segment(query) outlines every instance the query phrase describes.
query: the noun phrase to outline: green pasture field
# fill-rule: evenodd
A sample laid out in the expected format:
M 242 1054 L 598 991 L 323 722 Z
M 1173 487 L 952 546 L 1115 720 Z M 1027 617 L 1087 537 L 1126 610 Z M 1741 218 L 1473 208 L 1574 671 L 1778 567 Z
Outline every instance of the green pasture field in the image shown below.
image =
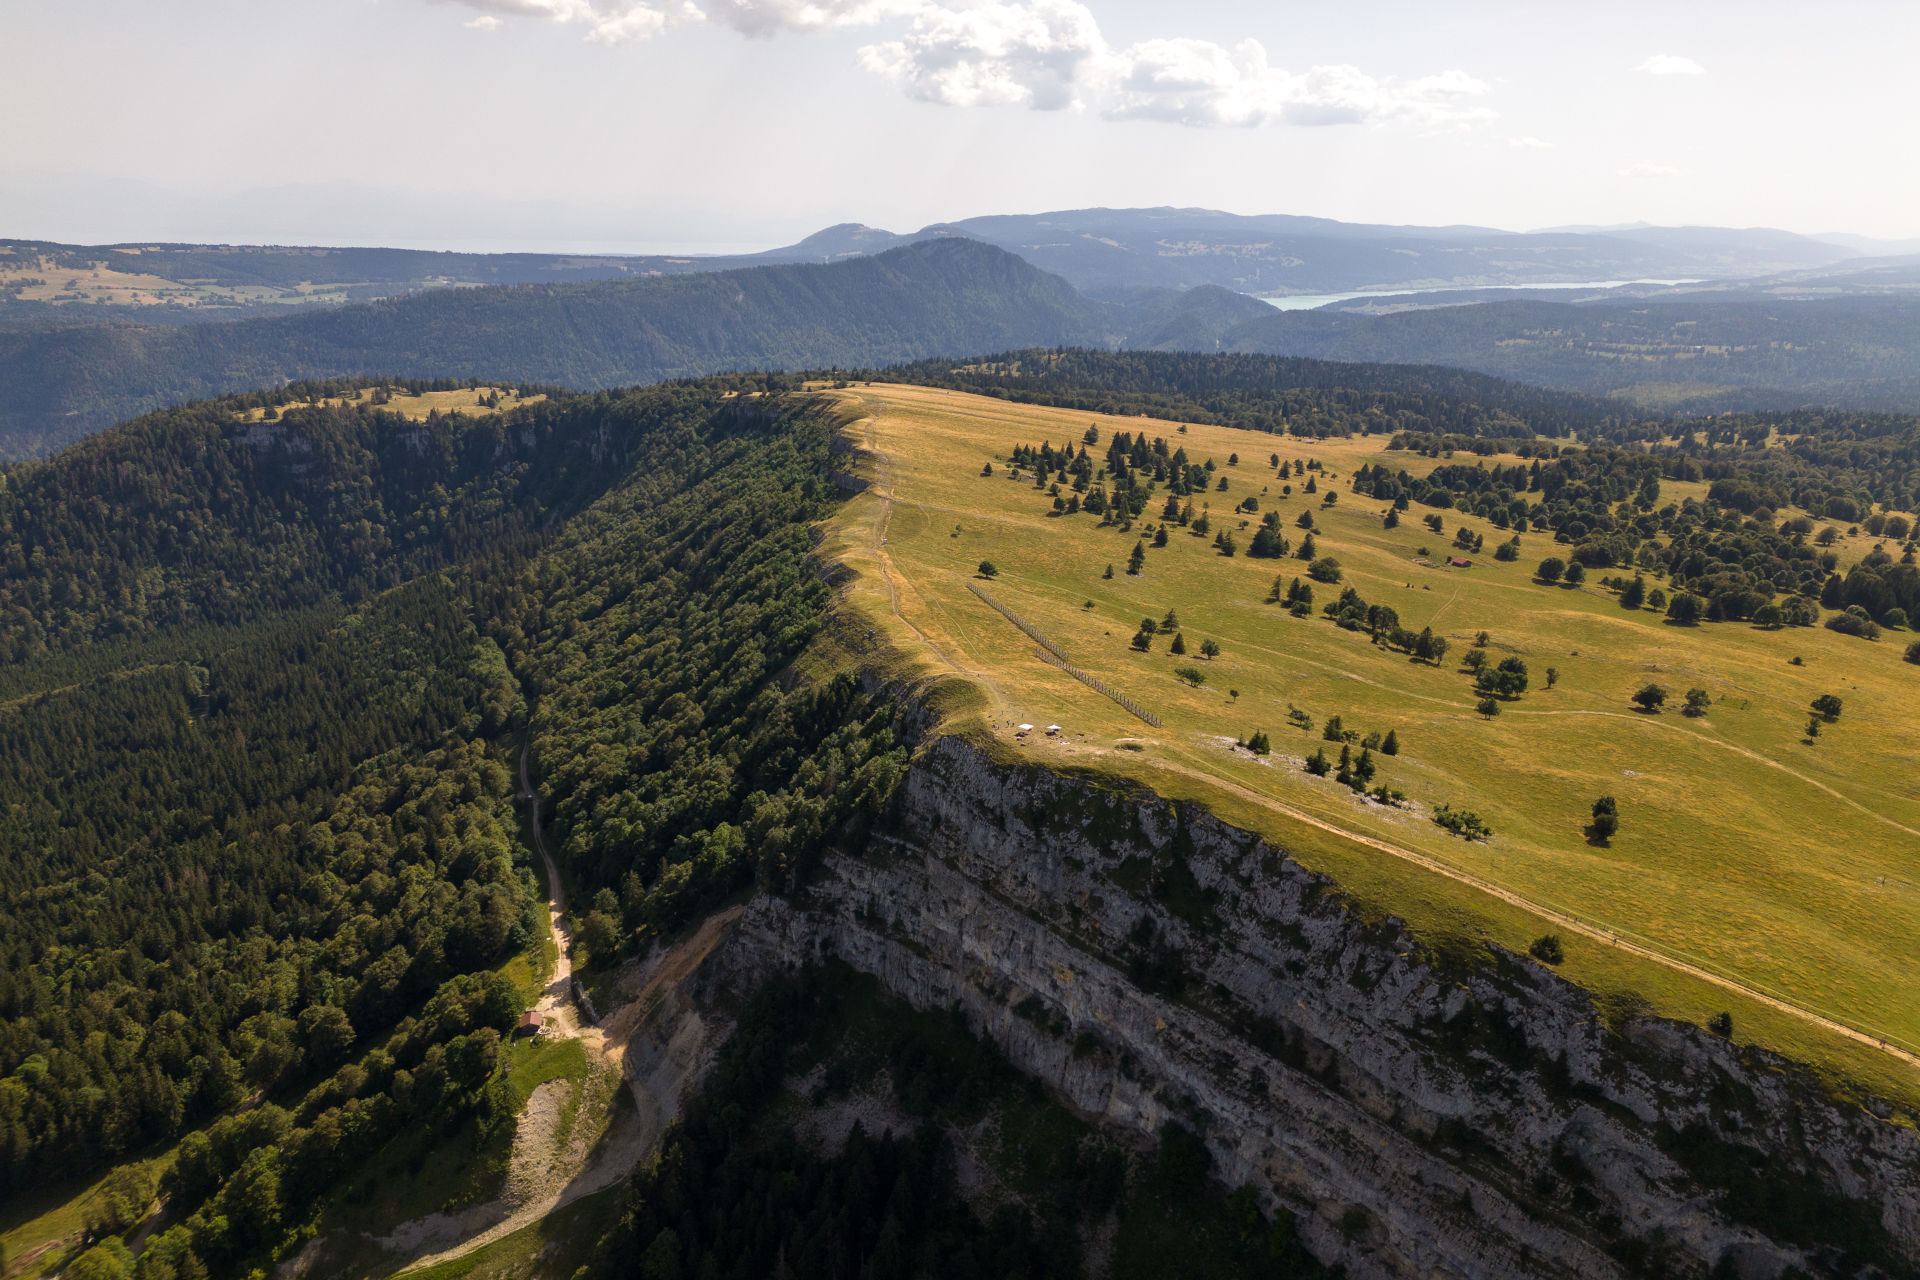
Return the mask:
M 1920 924 L 1920 668 L 1902 661 L 1905 631 L 1872 643 L 1819 628 L 1678 627 L 1598 586 L 1543 586 L 1532 579 L 1540 559 L 1569 550 L 1539 530 L 1522 535 L 1518 561 L 1495 562 L 1492 548 L 1511 534 L 1452 510 L 1434 535 L 1417 506 L 1384 529 L 1385 504 L 1353 494 L 1349 479 L 1363 461 L 1421 473 L 1440 462 L 1387 448 L 1386 436 L 1321 441 L 1023 405 L 931 388 L 877 384 L 840 391 L 871 487 L 837 517 L 827 549 L 857 573 L 843 601 L 896 649 L 899 673 L 933 683 L 950 731 L 977 736 L 1005 755 L 1129 777 L 1269 835 L 1306 865 L 1332 873 L 1354 898 L 1407 919 L 1418 933 L 1487 937 L 1520 951 L 1543 932 L 1563 933 L 1566 974 L 1609 999 L 1644 999 L 1660 1012 L 1697 1021 L 1730 1011 L 1737 1039 L 1775 1047 L 1857 1085 L 1908 1099 L 1920 1097 L 1920 1070 L 1800 1013 L 1920 1051 L 1920 990 L 1913 951 Z M 1178 525 L 1154 548 L 1164 485 L 1129 532 L 1089 514 L 1055 515 L 1050 496 L 1009 472 L 1015 445 L 1079 445 L 1089 424 L 1098 428 L 1097 463 L 1115 431 L 1146 432 L 1215 465 L 1230 487 L 1191 500 L 1240 540 L 1233 558 Z M 1314 583 L 1314 616 L 1299 619 L 1268 599 L 1276 579 L 1306 578 L 1306 563 L 1246 556 L 1259 517 L 1230 514 L 1251 494 L 1297 545 L 1299 512 L 1314 510 L 1318 553 L 1338 559 L 1348 585 L 1452 643 L 1443 665 L 1415 662 L 1319 615 L 1341 589 Z M 1352 730 L 1398 734 L 1400 754 L 1377 757 L 1378 781 L 1407 794 L 1408 805 L 1390 808 L 1303 769 L 1330 715 Z M 1491 660 L 1518 654 L 1528 666 L 1530 690 L 1485 717 L 1461 660 L 1485 630 Z M 1154 728 L 1039 656 L 1038 646 L 969 588 L 979 587 L 1061 647 L 1076 666 L 1137 701 L 1163 722 Z M 1143 655 L 1129 646 L 1140 621 L 1176 611 L 1189 655 L 1173 657 L 1164 634 Z M 1319 494 L 1284 496 L 1269 455 L 1320 462 Z M 1476 811 L 1495 834 L 1486 842 L 1457 839 L 1430 819 L 1439 804 Z M 1607 844 L 1586 837 L 1593 800 L 1616 797 L 1621 829 Z M 1831 692 L 1845 701 L 1840 719 L 1806 741 L 1810 700 Z M 1446 566 L 1461 523 L 1487 538 L 1469 569 Z M 1663 714 L 1637 711 L 1629 695 L 1651 681 L 1673 691 Z M 1677 707 L 1696 686 L 1713 698 L 1708 715 L 1689 719 Z M 1715 974 L 1793 1007 L 1782 1009 L 1704 978 Z M 1273 752 L 1261 758 L 1235 745 L 1262 730 Z M 1662 501 L 1704 494 L 1705 485 L 1664 485 Z M 1872 540 L 1848 536 L 1836 549 L 1856 559 Z M 1140 539 L 1149 546 L 1141 575 L 1125 572 Z M 1289 725 L 1290 707 L 1312 717 L 1312 732 Z M 1181 666 L 1203 673 L 1197 688 L 1174 676 Z M 1198 656 L 1203 638 L 1221 645 L 1215 661 Z
M 446 414 L 458 412 L 471 417 L 489 415 L 545 399 L 544 393 L 516 398 L 512 388 L 482 386 L 444 391 L 410 392 L 402 388 L 392 388 L 392 397 L 381 409 L 414 420 L 425 420 L 431 411 Z M 370 402 L 371 388 L 360 388 L 352 397 L 327 397 L 314 403 L 327 406 Z M 255 422 L 264 420 L 266 410 L 257 407 L 238 411 L 234 414 L 235 420 Z M 497 392 L 501 400 L 497 408 L 481 403 L 487 396 Z

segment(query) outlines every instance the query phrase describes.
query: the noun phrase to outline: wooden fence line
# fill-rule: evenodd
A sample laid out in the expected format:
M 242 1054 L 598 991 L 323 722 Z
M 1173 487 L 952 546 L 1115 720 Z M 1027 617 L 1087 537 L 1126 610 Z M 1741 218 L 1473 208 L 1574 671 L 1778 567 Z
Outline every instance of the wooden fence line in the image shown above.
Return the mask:
M 1072 664 L 1065 652 L 1025 620 L 996 600 L 970 580 L 967 585 L 974 594 L 993 608 L 1039 645 L 1041 658 L 1058 667 L 1153 727 L 1161 728 L 1161 720 L 1134 700 Z

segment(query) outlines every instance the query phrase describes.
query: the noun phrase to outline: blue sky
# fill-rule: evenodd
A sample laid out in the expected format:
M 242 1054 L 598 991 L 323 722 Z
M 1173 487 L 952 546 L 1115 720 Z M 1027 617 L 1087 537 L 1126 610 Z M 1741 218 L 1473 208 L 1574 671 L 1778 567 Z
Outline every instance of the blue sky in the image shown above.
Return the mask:
M 1920 237 L 1920 116 L 1908 99 L 1920 8 L 1895 4 L 1633 3 L 1587 6 L 1437 0 L 1307 5 L 1192 0 L 1178 5 L 1086 0 L 0 0 L 0 236 L 397 243 L 487 247 L 728 248 L 776 244 L 833 221 L 861 221 L 898 230 L 974 214 L 1102 205 L 1189 205 L 1403 223 L 1467 222 L 1515 228 L 1648 220 Z

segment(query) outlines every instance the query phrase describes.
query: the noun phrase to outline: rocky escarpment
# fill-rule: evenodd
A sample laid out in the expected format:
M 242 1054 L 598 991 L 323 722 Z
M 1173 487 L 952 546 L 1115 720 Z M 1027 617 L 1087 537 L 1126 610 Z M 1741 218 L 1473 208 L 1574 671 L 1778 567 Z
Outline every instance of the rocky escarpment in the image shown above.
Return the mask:
M 919 1007 L 953 1007 L 1082 1112 L 1150 1134 L 1172 1119 L 1203 1133 L 1225 1182 L 1254 1185 L 1297 1215 L 1302 1241 L 1355 1276 L 1735 1276 L 1920 1274 L 1920 1139 L 1909 1129 L 1830 1099 L 1784 1063 L 1686 1026 L 1649 1018 L 1602 1019 L 1587 995 L 1532 961 L 1483 947 L 1446 957 L 1414 943 L 1394 921 L 1368 922 L 1318 877 L 1263 840 L 1146 793 L 999 763 L 956 738 L 928 745 L 905 781 L 894 817 L 858 850 L 833 855 L 807 889 L 750 906 L 723 960 L 736 979 L 829 954 L 871 974 Z

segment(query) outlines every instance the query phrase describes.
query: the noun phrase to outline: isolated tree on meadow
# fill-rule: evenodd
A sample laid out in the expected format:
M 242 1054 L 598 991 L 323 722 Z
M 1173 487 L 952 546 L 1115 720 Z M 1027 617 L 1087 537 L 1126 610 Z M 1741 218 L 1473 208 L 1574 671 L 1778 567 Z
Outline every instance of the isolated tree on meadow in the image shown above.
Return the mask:
M 1169 651 L 1174 655 L 1185 655 L 1187 651 L 1183 633 L 1176 632 Z
M 982 560 L 977 567 L 978 574 L 983 578 L 992 579 L 996 577 L 998 572 L 997 566 L 989 560 Z
M 1834 694 L 1825 694 L 1814 699 L 1811 704 L 1812 710 L 1828 724 L 1836 722 L 1842 711 L 1842 700 Z
M 1129 557 L 1127 571 L 1128 575 L 1133 576 L 1139 575 L 1146 558 L 1146 554 L 1144 542 L 1138 540 Z
M 1550 557 L 1543 560 L 1537 568 L 1535 576 L 1539 581 L 1550 584 L 1559 582 L 1566 571 L 1566 562 L 1558 557 Z
M 1617 832 L 1619 823 L 1616 802 L 1612 796 L 1602 796 L 1593 803 L 1591 810 L 1591 822 L 1588 829 L 1591 836 L 1599 842 L 1606 842 Z
M 1221 651 L 1217 642 L 1210 638 L 1203 638 L 1200 647 L 1201 655 L 1208 660 L 1212 660 L 1218 656 Z
M 1380 749 L 1383 755 L 1396 756 L 1400 750 L 1396 731 L 1390 729 L 1383 740 Z
M 1529 954 L 1537 960 L 1550 965 L 1558 965 L 1564 961 L 1564 947 L 1558 934 L 1547 934 L 1536 939 L 1529 945 Z
M 1700 688 L 1690 688 L 1685 695 L 1685 704 L 1682 709 L 1683 714 L 1690 717 L 1698 717 L 1706 715 L 1711 704 L 1711 700 L 1707 690 Z
M 1668 690 L 1657 683 L 1649 683 L 1632 695 L 1631 701 L 1650 714 L 1658 714 L 1668 697 Z
M 1557 683 L 1558 677 L 1557 667 L 1548 667 L 1545 671 L 1547 686 L 1549 690 L 1553 689 Z

